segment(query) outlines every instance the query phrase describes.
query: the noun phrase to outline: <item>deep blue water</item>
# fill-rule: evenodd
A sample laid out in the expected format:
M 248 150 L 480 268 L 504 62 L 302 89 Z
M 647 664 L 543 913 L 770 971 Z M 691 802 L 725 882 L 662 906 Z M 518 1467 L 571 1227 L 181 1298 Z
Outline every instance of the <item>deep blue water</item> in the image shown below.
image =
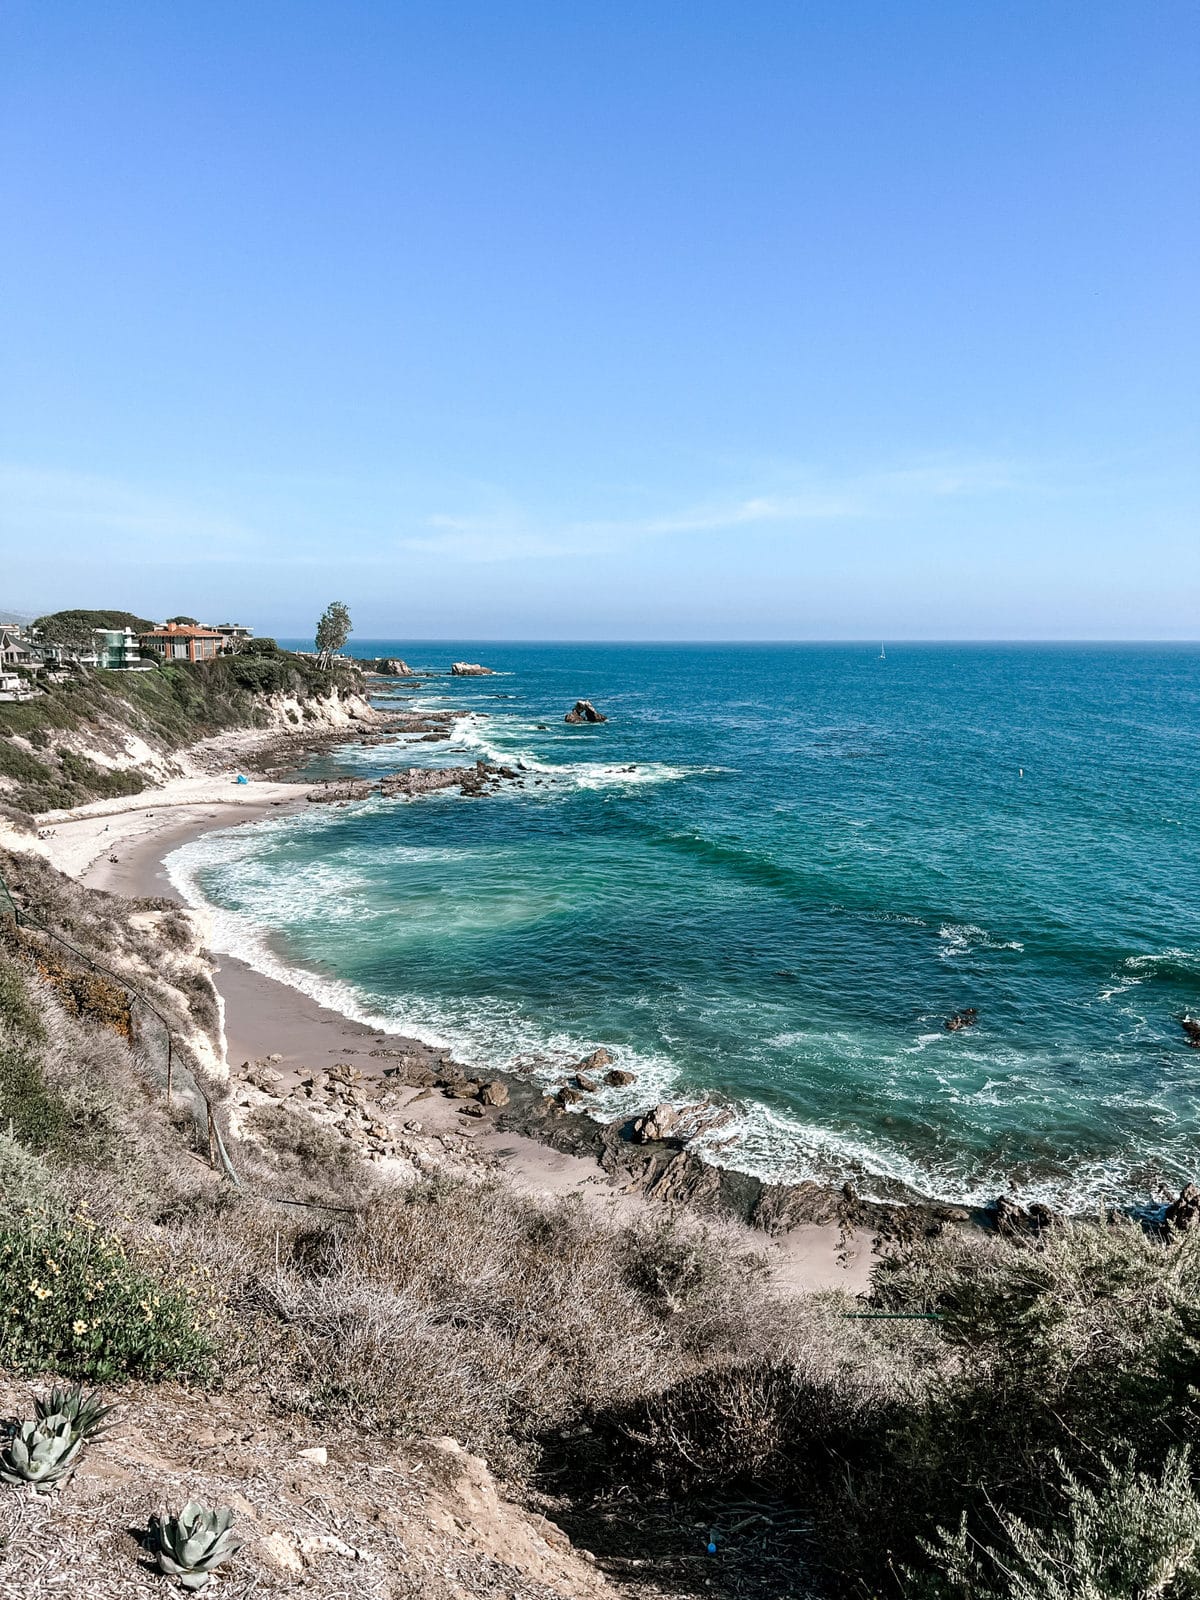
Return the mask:
M 175 858 L 176 876 L 218 908 L 221 941 L 263 966 L 299 968 L 304 986 L 347 1009 L 456 1044 L 467 1056 L 547 1073 L 604 1043 L 640 1076 L 637 1088 L 605 1100 L 602 1111 L 708 1092 L 736 1108 L 737 1120 L 712 1136 L 718 1160 L 783 1177 L 850 1178 L 871 1193 L 978 1197 L 1008 1186 L 1059 1198 L 1144 1198 L 1157 1182 L 1177 1184 L 1200 1165 L 1200 1051 L 1189 1049 L 1179 1021 L 1200 1006 L 1200 647 L 892 645 L 881 662 L 877 646 L 547 646 L 356 641 L 357 654 L 402 654 L 416 668 L 480 659 L 506 675 L 480 680 L 429 679 L 415 701 L 461 712 L 453 743 L 343 749 L 312 770 L 366 773 L 488 756 L 526 763 L 526 786 L 482 801 L 452 795 L 314 811 L 198 840 Z M 563 713 L 582 695 L 611 717 L 603 727 L 568 728 Z M 950 1035 L 942 1022 L 967 1005 L 979 1011 L 976 1027 Z

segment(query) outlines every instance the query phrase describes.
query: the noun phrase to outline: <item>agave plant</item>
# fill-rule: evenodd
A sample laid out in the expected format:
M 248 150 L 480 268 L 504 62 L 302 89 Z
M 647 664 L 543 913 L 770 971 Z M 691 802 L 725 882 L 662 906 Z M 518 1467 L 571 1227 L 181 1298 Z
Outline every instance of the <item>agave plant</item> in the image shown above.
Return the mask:
M 7 1444 L 0 1454 L 0 1481 L 12 1484 L 31 1484 L 37 1492 L 45 1493 L 64 1486 L 74 1470 L 74 1460 L 82 1445 L 82 1437 L 75 1433 L 70 1419 L 66 1415 L 54 1414 L 17 1423 Z
M 235 1554 L 244 1542 L 230 1530 L 234 1512 L 228 1508 L 211 1509 L 190 1500 L 175 1517 L 164 1509 L 154 1521 L 152 1529 L 157 1547 L 157 1560 L 163 1573 L 176 1579 L 185 1589 L 196 1590 L 208 1583 L 212 1570 Z
M 98 1439 L 108 1430 L 103 1427 L 104 1419 L 114 1411 L 116 1407 L 103 1403 L 97 1391 L 87 1395 L 79 1385 L 69 1389 L 55 1387 L 43 1398 L 35 1401 L 35 1413 L 38 1419 L 46 1419 L 52 1416 L 66 1417 L 70 1422 L 74 1436 L 80 1440 Z

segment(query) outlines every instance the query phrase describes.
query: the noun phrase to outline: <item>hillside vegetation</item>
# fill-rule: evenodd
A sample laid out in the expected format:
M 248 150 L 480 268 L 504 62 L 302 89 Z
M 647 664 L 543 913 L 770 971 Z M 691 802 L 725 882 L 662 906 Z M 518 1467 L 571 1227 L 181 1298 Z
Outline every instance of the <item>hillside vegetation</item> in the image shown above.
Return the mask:
M 361 694 L 361 678 L 355 669 L 338 664 L 333 671 L 320 670 L 311 660 L 275 648 L 269 641 L 257 641 L 254 650 L 204 663 L 170 663 L 145 672 L 95 670 L 47 687 L 46 693 L 20 703 L 0 703 L 0 802 L 27 815 L 140 791 L 147 785 L 147 774 L 139 768 L 137 742 L 157 753 L 169 753 L 226 729 L 264 727 L 272 724 L 271 700 L 285 696 L 302 704 L 328 698 L 332 693 Z
M 296 1163 L 296 1118 L 261 1119 L 259 1143 L 237 1138 L 214 1053 L 215 997 L 186 914 L 164 903 L 129 903 L 77 888 L 31 855 L 0 855 L 0 870 L 19 904 L 150 997 L 179 1035 L 175 1106 L 164 1107 L 162 1032 L 115 980 L 0 914 L 0 1126 L 0 1274 L 0 1377 L 102 1379 L 134 1429 L 156 1430 L 154 1461 L 186 1460 L 187 1440 L 161 1436 L 183 1382 L 193 1427 L 208 1409 L 239 1437 L 266 1441 L 316 1433 L 338 1455 L 420 1477 L 421 1440 L 449 1433 L 505 1475 L 511 1493 L 552 1514 L 624 1595 L 821 1596 L 829 1600 L 1194 1600 L 1200 1593 L 1200 1510 L 1190 1454 L 1200 1379 L 1200 1236 L 1154 1236 L 1127 1222 L 1062 1227 L 1024 1238 L 941 1232 L 881 1262 L 869 1302 L 776 1296 L 754 1257 L 682 1216 L 613 1227 L 575 1203 L 528 1200 L 498 1180 L 445 1171 L 402 1186 L 381 1180 L 314 1135 Z M 520 1582 L 480 1561 L 475 1588 L 417 1573 L 413 1524 L 399 1544 L 376 1525 L 376 1594 L 612 1594 Z M 370 1494 L 393 1516 L 392 1477 L 370 1480 L 349 1465 L 319 1489 L 329 1507 L 353 1490 L 353 1525 L 370 1530 Z M 285 1588 L 263 1527 L 239 1558 L 240 1581 Z M 201 1090 L 212 1099 L 241 1187 L 210 1166 Z M 53 1509 L 8 1561 L 62 1560 Z M 88 1593 L 123 1595 L 137 1555 L 117 1550 Z M 0 1568 L 0 1582 L 17 1583 L 36 1567 Z M 264 1484 L 239 1490 L 252 1510 Z

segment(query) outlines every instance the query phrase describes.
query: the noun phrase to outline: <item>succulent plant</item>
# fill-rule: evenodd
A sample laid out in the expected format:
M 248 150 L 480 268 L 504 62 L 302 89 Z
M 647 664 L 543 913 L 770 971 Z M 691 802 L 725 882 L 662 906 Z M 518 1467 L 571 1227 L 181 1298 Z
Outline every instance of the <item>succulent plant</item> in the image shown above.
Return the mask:
M 114 1411 L 116 1407 L 103 1403 L 97 1391 L 87 1395 L 79 1385 L 69 1389 L 55 1387 L 43 1398 L 35 1401 L 35 1413 L 39 1421 L 54 1416 L 66 1417 L 70 1422 L 74 1436 L 80 1440 L 101 1438 L 107 1430 L 103 1425 L 104 1419 Z
M 156 1543 L 158 1563 L 163 1573 L 175 1579 L 186 1589 L 197 1590 L 207 1583 L 213 1569 L 231 1557 L 244 1542 L 230 1530 L 234 1512 L 228 1508 L 212 1509 L 190 1500 L 175 1517 L 164 1509 L 154 1521 L 152 1529 Z
M 39 1492 L 47 1492 L 65 1485 L 74 1470 L 74 1460 L 84 1441 L 74 1432 L 70 1417 L 54 1414 L 17 1423 L 7 1444 L 0 1454 L 0 1481 L 12 1484 L 30 1484 Z

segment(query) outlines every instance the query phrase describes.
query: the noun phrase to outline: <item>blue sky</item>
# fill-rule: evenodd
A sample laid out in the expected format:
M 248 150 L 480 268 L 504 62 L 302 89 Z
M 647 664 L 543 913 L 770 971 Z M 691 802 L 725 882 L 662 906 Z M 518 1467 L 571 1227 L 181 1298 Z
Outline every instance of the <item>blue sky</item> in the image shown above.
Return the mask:
M 1200 12 L 1190 0 L 853 0 L 636 0 L 152 3 L 7 0 L 0 22 L 0 138 L 5 245 L 0 255 L 0 608 L 96 605 L 238 617 L 281 636 L 307 632 L 328 598 L 348 601 L 360 636 L 537 638 L 1164 637 L 1200 636 L 1200 157 Z

